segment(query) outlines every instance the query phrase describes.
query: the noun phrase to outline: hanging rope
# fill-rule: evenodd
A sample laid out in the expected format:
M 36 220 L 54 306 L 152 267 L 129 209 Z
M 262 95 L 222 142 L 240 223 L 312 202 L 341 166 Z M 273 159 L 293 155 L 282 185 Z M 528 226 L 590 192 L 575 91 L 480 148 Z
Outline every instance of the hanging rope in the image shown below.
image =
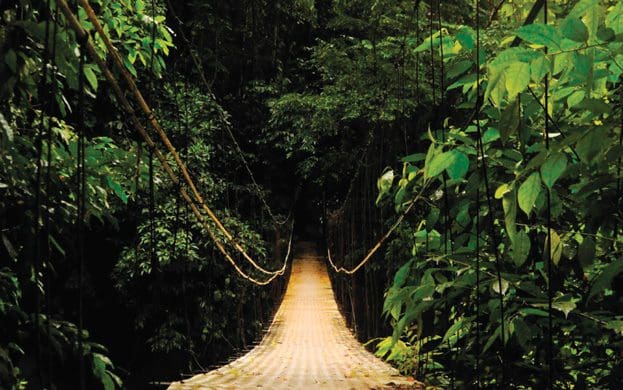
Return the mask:
M 481 352 L 480 345 L 481 334 L 480 323 L 480 261 L 481 257 L 480 236 L 480 210 L 481 206 L 480 193 L 481 180 L 479 167 L 480 161 L 480 153 L 478 147 L 475 159 L 475 168 L 477 181 L 475 198 L 476 196 L 476 316 L 475 320 L 476 324 L 475 355 L 475 363 L 476 385 L 477 389 L 480 389 L 480 356 Z M 481 79 L 480 66 L 481 68 L 480 59 L 480 0 L 475 0 L 476 40 L 475 45 L 476 51 L 475 55 L 476 59 L 476 95 L 475 116 L 477 133 L 481 135 L 480 112 L 482 103 L 480 77 Z
M 59 12 L 58 5 L 56 5 L 52 17 L 52 43 L 49 64 L 51 71 L 51 84 L 49 87 L 49 94 L 44 95 L 47 99 L 47 111 L 48 119 L 46 123 L 46 153 L 45 186 L 43 203 L 45 211 L 43 217 L 45 243 L 43 263 L 45 270 L 44 276 L 46 316 L 46 327 L 48 348 L 47 355 L 47 381 L 51 388 L 54 380 L 54 369 L 52 352 L 53 348 L 52 323 L 52 269 L 51 262 L 52 255 L 51 230 L 52 216 L 51 211 L 54 206 L 51 199 L 52 187 L 52 145 L 54 140 L 51 120 L 51 116 L 55 107 L 54 100 L 57 92 L 55 71 L 56 63 L 56 47 L 58 27 L 57 23 Z
M 286 218 L 278 219 L 266 200 L 241 147 L 235 136 L 227 119 L 222 112 L 217 110 L 218 120 L 224 124 L 224 128 L 234 147 L 239 158 L 252 181 L 252 185 L 263 207 L 268 213 L 274 224 L 279 225 L 283 225 L 291 218 L 294 204 L 294 200 Z M 192 61 L 193 65 L 209 95 L 216 101 L 216 97 L 211 90 L 211 84 L 207 81 L 201 62 L 197 57 L 193 49 L 192 44 L 184 32 L 184 24 L 177 15 L 171 0 L 167 0 L 168 8 L 178 25 L 178 30 L 183 41 L 186 46 Z
M 134 80 L 125 67 L 116 49 L 102 27 L 93 10 L 87 0 L 79 0 L 81 5 L 86 12 L 88 18 L 94 26 L 97 32 L 104 42 L 109 53 L 111 54 L 115 68 L 119 71 L 126 82 L 142 111 L 146 115 L 151 126 L 156 132 L 168 151 L 170 152 L 176 164 L 180 170 L 194 200 L 216 225 L 238 252 L 254 267 L 259 271 L 268 275 L 274 275 L 280 271 L 269 271 L 257 264 L 224 226 L 220 220 L 216 215 L 207 205 L 200 194 L 185 165 L 164 131 L 155 117 L 153 112 L 143 97 Z M 163 158 L 158 157 L 160 161 L 174 183 L 178 182 L 176 175 L 174 175 L 167 161 Z M 135 117 L 134 111 L 128 101 L 126 112 Z M 91 52 L 96 58 L 97 62 L 105 66 L 95 51 Z M 87 34 L 78 23 L 75 27 L 80 30 L 83 34 Z M 61 0 L 63 4 L 67 0 Z M 120 88 L 116 89 L 121 92 Z M 115 80 L 113 75 L 112 79 Z
M 46 131 L 44 103 L 42 106 L 39 117 L 40 120 L 36 144 L 36 160 L 35 205 L 34 216 L 35 214 L 34 227 L 35 242 L 34 253 L 35 275 L 34 274 L 35 308 L 34 329 L 36 337 L 37 363 L 39 381 L 40 385 L 44 387 L 43 368 L 43 356 L 41 336 L 41 291 L 40 289 L 41 281 L 40 277 L 43 269 L 41 220 L 42 218 L 42 198 L 43 162 L 42 164 L 43 152 L 43 138 Z M 49 53 L 50 24 L 51 20 L 50 9 L 51 1 L 47 0 L 45 7 L 46 17 L 42 61 L 41 77 L 38 88 L 39 96 L 43 102 L 50 101 L 49 90 L 46 86 L 48 77 Z
M 422 196 L 426 187 L 424 187 L 409 203 L 406 208 L 389 229 L 376 243 L 360 261 L 353 268 L 347 269 L 342 266 L 338 267 L 332 258 L 329 241 L 327 243 L 327 255 L 329 263 L 335 272 L 351 275 L 355 273 L 369 261 L 387 239 L 402 222 L 406 216 L 412 209 Z
M 125 77 L 129 77 L 128 83 L 142 110 L 148 114 L 150 125 L 157 130 L 158 134 L 175 161 L 182 174 L 184 181 L 189 187 L 190 193 L 184 187 L 180 186 L 180 193 L 219 250 L 240 276 L 252 283 L 260 285 L 268 284 L 278 276 L 283 275 L 287 258 L 284 261 L 284 266 L 274 271 L 268 271 L 262 268 L 253 260 L 233 237 L 203 200 L 198 191 L 185 166 L 143 98 L 136 85 L 125 69 L 119 67 L 119 56 L 113 47 L 112 55 L 116 67 Z M 69 25 L 76 33 L 79 38 L 85 40 L 85 47 L 89 55 L 96 63 L 111 86 L 116 97 L 127 115 L 129 120 L 151 149 L 170 179 L 175 184 L 181 183 L 166 159 L 137 117 L 135 112 L 119 85 L 116 79 L 98 54 L 93 45 L 88 34 L 83 28 L 67 4 L 66 0 L 59 0 L 59 5 L 66 18 Z M 203 214 L 202 209 L 231 243 L 237 251 L 243 254 L 244 258 L 257 269 L 272 276 L 265 280 L 256 279 L 243 271 L 226 249 L 220 239 L 216 236 Z M 85 0 L 79 0 L 81 5 L 87 10 L 87 15 L 100 33 L 109 48 L 113 46 L 103 31 L 93 11 Z
M 77 184 L 77 218 L 76 223 L 79 267 L 78 268 L 78 343 L 79 365 L 79 385 L 81 390 L 86 390 L 86 381 L 83 332 L 84 330 L 83 311 L 85 240 L 86 191 L 85 145 L 85 117 L 84 108 L 85 104 L 84 83 L 84 72 L 85 56 L 81 49 L 79 55 L 78 80 L 78 102 L 76 112 L 76 118 L 78 137 L 76 170 Z M 77 13 L 78 7 L 77 1 L 74 6 Z
M 547 257 L 548 293 L 548 330 L 547 349 L 548 371 L 548 387 L 553 390 L 553 380 L 554 376 L 553 369 L 553 329 L 552 324 L 553 320 L 552 315 L 553 310 L 552 303 L 553 299 L 552 276 L 552 259 L 551 208 L 551 190 L 548 186 L 546 197 L 547 240 L 546 255 Z M 549 117 L 548 113 L 549 107 L 549 75 L 546 75 L 544 81 L 544 99 L 545 125 L 544 130 L 545 146 L 548 153 L 550 148 L 549 139 Z M 548 25 L 548 1 L 545 0 L 543 5 L 544 19 L 544 24 Z M 548 53 L 548 48 L 546 45 L 544 49 L 546 57 Z
M 217 247 L 232 265 L 236 263 L 213 233 L 211 227 L 203 218 L 201 210 L 205 212 L 236 250 L 242 254 L 245 260 L 262 273 L 273 276 L 282 274 L 281 268 L 274 271 L 268 271 L 257 264 L 234 238 L 232 234 L 225 228 L 219 219 L 207 205 L 199 193 L 184 164 L 140 92 L 132 78 L 124 67 L 116 50 L 100 25 L 93 10 L 86 0 L 79 0 L 81 5 L 85 9 L 87 16 L 102 38 L 112 57 L 116 69 L 122 74 L 141 109 L 147 116 L 150 124 L 156 131 L 159 137 L 172 156 L 177 166 L 180 170 L 185 183 L 188 187 L 190 192 L 181 187 L 180 192 L 188 204 L 196 208 L 197 212 L 193 211 L 202 222 L 212 239 L 218 241 Z M 116 79 L 98 54 L 90 40 L 87 38 L 85 46 L 89 54 L 96 63 L 111 86 L 117 98 L 132 124 L 153 151 L 165 171 L 175 185 L 180 182 L 165 157 L 156 147 L 155 143 L 138 119 L 134 110 L 121 89 Z M 59 0 L 59 4 L 71 28 L 75 30 L 78 36 L 88 38 L 88 34 L 83 28 L 67 5 L 66 0 Z M 235 268 L 245 279 L 258 281 L 248 275 L 236 264 Z

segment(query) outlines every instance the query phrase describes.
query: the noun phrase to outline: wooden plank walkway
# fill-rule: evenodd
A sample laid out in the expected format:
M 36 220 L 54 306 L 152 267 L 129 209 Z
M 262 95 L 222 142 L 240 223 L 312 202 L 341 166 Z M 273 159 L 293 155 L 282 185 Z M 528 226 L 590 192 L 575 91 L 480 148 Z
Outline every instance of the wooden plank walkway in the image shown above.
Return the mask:
M 300 243 L 292 267 L 292 273 L 284 298 L 271 326 L 261 343 L 247 354 L 227 365 L 204 374 L 197 375 L 185 381 L 171 383 L 170 390 L 208 389 L 250 389 L 254 388 L 289 389 L 420 389 L 413 381 L 399 375 L 398 371 L 369 352 L 358 342 L 346 326 L 336 304 L 325 264 L 310 243 Z

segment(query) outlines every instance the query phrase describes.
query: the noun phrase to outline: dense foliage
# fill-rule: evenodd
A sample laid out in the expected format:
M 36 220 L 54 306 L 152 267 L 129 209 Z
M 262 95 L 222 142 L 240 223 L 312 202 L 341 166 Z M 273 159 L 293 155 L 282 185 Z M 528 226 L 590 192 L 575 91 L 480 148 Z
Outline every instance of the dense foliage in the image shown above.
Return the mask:
M 341 265 L 353 266 L 416 198 L 416 206 L 370 263 L 354 276 L 333 275 L 335 295 L 356 334 L 404 372 L 437 387 L 544 388 L 552 375 L 554 388 L 617 388 L 623 378 L 622 245 L 622 145 L 623 3 L 613 0 L 486 1 L 328 0 L 203 2 L 90 0 L 95 12 L 182 158 L 207 202 L 250 253 L 271 269 L 279 266 L 287 236 L 285 226 L 276 228 L 264 200 L 278 217 L 286 217 L 297 189 L 304 188 L 294 210 L 297 236 L 328 243 Z M 237 276 L 189 210 L 173 183 L 129 122 L 99 66 L 86 53 L 54 1 L 0 2 L 0 384 L 1 388 L 79 388 L 76 372 L 86 370 L 87 388 L 141 387 L 208 368 L 253 343 L 269 320 L 287 279 L 283 278 L 267 287 L 252 286 Z M 101 57 L 111 66 L 111 56 L 77 1 L 70 1 Z M 85 187 L 81 193 L 78 164 L 84 140 Z M 78 204 L 84 194 L 84 213 Z

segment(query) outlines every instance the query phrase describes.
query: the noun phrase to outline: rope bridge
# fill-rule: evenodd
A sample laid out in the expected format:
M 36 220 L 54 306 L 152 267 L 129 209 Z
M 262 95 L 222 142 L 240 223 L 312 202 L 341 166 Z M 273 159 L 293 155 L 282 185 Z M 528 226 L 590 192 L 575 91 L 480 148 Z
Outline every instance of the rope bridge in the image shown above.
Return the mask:
M 325 264 L 312 243 L 301 242 L 297 244 L 297 254 L 294 259 L 289 283 L 283 300 L 271 325 L 261 343 L 247 354 L 223 367 L 170 385 L 169 390 L 241 388 L 267 387 L 273 389 L 303 389 L 307 388 L 342 389 L 421 389 L 420 384 L 411 379 L 399 375 L 398 371 L 369 352 L 358 342 L 346 326 L 336 304 Z
M 170 389 L 218 388 L 225 387 L 239 388 L 270 384 L 272 388 L 302 388 L 308 386 L 362 388 L 419 388 L 419 384 L 399 375 L 397 371 L 365 350 L 348 329 L 338 310 L 325 264 L 312 244 L 302 242 L 298 256 L 293 260 L 291 277 L 285 296 L 272 324 L 260 345 L 241 358 L 219 369 L 171 384 Z M 130 74 L 87 0 L 78 0 L 103 43 L 115 69 L 121 75 L 132 102 L 107 64 L 98 54 L 90 35 L 82 26 L 66 0 L 58 0 L 58 6 L 76 35 L 81 47 L 98 65 L 133 127 L 149 147 L 150 155 L 157 158 L 165 172 L 219 251 L 242 278 L 253 284 L 263 286 L 286 274 L 293 239 L 294 221 L 291 222 L 288 249 L 281 266 L 273 271 L 264 267 L 250 255 L 204 200 L 183 159 L 173 145 Z M 413 209 L 425 198 L 430 182 L 424 179 L 424 185 L 405 202 L 398 217 L 357 263 L 353 262 L 354 254 L 350 254 L 351 267 L 342 259 L 336 262 L 330 248 L 337 241 L 353 241 L 354 218 L 348 223 L 339 223 L 340 236 L 335 240 L 336 231 L 328 231 L 326 248 L 328 264 L 336 274 L 354 275 L 367 264 Z M 478 168 L 478 191 L 484 188 L 484 197 L 490 220 L 486 225 L 476 217 L 476 274 L 477 280 L 476 309 L 479 305 L 481 247 L 480 230 L 486 227 L 493 229 L 492 190 L 488 182 L 487 157 L 484 150 L 479 118 L 483 102 L 480 82 L 476 82 L 477 104 L 466 125 L 477 124 L 475 164 Z M 495 276 L 498 286 L 501 323 L 500 383 L 505 384 L 506 371 L 503 291 L 496 234 L 491 230 L 490 252 L 495 256 Z M 276 226 L 285 225 L 291 218 L 292 211 L 285 219 L 278 219 L 266 201 L 231 129 L 226 129 L 264 207 Z M 444 255 L 453 255 L 446 182 L 444 177 L 442 185 L 444 198 L 443 233 Z M 443 45 L 439 45 L 441 74 L 439 85 L 435 86 L 435 76 L 431 78 L 434 105 L 442 109 L 446 105 L 443 62 Z M 362 184 L 368 177 L 368 170 L 359 181 L 363 158 L 355 173 L 340 211 L 344 216 L 346 205 L 352 210 L 358 204 L 350 199 L 356 183 Z M 552 375 L 552 331 L 551 319 L 552 291 L 548 285 L 549 324 L 547 346 L 550 383 Z M 548 115 L 548 81 L 546 77 L 544 106 L 545 118 L 544 141 L 548 150 L 549 127 L 553 122 Z M 548 195 L 547 201 L 548 217 L 546 259 L 551 273 L 551 241 L 550 200 Z M 253 274 L 244 270 L 235 257 L 236 252 L 254 269 Z M 480 45 L 480 20 L 476 16 L 476 54 Z M 531 15 L 547 5 L 547 1 L 536 1 Z M 438 0 L 437 7 L 439 41 L 443 36 Z M 480 329 L 478 319 L 476 325 L 477 340 L 475 350 L 480 351 Z M 189 49 L 199 75 L 204 75 L 193 52 Z M 408 150 L 406 123 L 402 128 L 406 154 Z M 399 83 L 404 83 L 404 62 L 398 72 Z M 446 139 L 443 125 L 433 122 L 434 128 L 441 128 L 441 141 Z M 365 155 L 371 150 L 374 134 L 370 133 Z M 435 34 L 432 6 L 430 16 L 431 37 Z M 431 70 L 435 69 L 433 43 L 431 38 Z M 79 158 L 85 153 L 82 137 Z M 475 200 L 479 209 L 481 200 L 479 191 Z M 480 72 L 480 58 L 476 55 L 477 72 Z M 79 209 L 84 210 L 84 199 L 81 195 Z M 84 174 L 82 164 L 80 182 L 83 188 Z M 434 96 L 439 86 L 439 102 Z M 154 167 L 150 157 L 150 176 Z M 340 253 L 344 258 L 345 252 L 343 247 Z M 207 80 L 202 80 L 209 91 Z M 146 118 L 149 128 L 142 123 Z M 479 387 L 479 377 L 474 382 Z M 415 72 L 419 82 L 419 70 Z

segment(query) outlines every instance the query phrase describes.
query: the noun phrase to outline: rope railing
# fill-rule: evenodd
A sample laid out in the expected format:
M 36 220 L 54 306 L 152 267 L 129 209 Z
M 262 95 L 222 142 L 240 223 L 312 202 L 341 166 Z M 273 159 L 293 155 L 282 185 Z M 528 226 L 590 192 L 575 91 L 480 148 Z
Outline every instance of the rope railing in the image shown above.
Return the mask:
M 425 187 L 409 202 L 407 207 L 387 231 L 377 241 L 362 259 L 357 264 L 355 267 L 348 269 L 342 266 L 337 266 L 332 257 L 329 242 L 327 242 L 327 257 L 330 265 L 336 273 L 343 273 L 349 275 L 356 273 L 360 269 L 369 261 L 382 245 L 396 229 L 398 227 L 420 199 L 424 193 Z
M 218 118 L 224 125 L 223 127 L 228 135 L 241 161 L 251 180 L 254 189 L 263 207 L 275 224 L 280 226 L 285 224 L 291 217 L 296 199 L 293 200 L 291 208 L 285 218 L 279 219 L 273 211 L 266 199 L 245 156 L 243 151 L 231 128 L 230 124 L 222 111 L 217 110 L 216 114 Z M 168 8 L 179 27 L 180 36 L 187 47 L 190 56 L 194 67 L 200 77 L 202 83 L 212 98 L 216 100 L 210 84 L 205 77 L 204 71 L 200 61 L 193 50 L 192 45 L 183 30 L 183 23 L 176 13 L 173 4 L 171 0 L 167 0 Z
M 179 178 L 166 158 L 142 124 L 116 78 L 96 50 L 90 38 L 65 0 L 59 0 L 58 4 L 66 19 L 68 24 L 76 33 L 77 39 L 90 56 L 96 63 L 111 86 L 117 99 L 128 116 L 129 120 L 158 160 L 173 183 L 178 186 L 180 193 L 219 250 L 241 277 L 257 285 L 266 285 L 279 276 L 283 275 L 287 262 L 287 256 L 284 260 L 284 265 L 279 269 L 272 271 L 268 270 L 261 266 L 250 256 L 225 227 L 217 216 L 207 205 L 200 194 L 185 165 L 143 97 L 132 77 L 125 68 L 118 53 L 109 38 L 105 33 L 94 12 L 87 0 L 79 0 L 80 4 L 86 12 L 87 17 L 93 25 L 105 44 L 108 52 L 112 57 L 115 68 L 121 73 L 140 108 L 147 117 L 149 123 L 156 132 L 168 151 L 172 156 L 190 192 L 183 187 Z M 244 272 L 215 233 L 202 212 L 206 213 L 212 221 L 230 243 L 256 270 L 270 276 L 264 280 L 257 279 Z

